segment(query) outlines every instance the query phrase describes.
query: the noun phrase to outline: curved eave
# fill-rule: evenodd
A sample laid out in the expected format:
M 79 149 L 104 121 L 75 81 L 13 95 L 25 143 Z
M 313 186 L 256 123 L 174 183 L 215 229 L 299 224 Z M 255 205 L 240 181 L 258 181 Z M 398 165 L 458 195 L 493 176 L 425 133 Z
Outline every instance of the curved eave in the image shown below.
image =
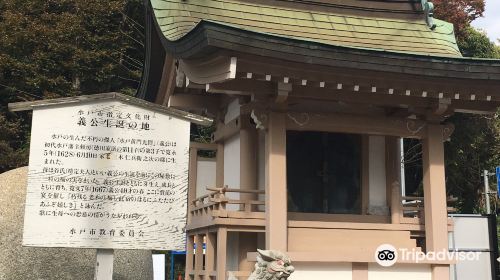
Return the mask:
M 230 25 L 239 29 L 331 45 L 391 50 L 399 52 L 418 53 L 425 55 L 461 57 L 455 38 L 452 24 L 435 19 L 435 28 L 431 30 L 425 20 L 425 16 L 421 13 L 407 1 L 396 1 L 412 11 L 408 14 L 402 14 L 394 13 L 395 1 L 337 0 L 319 0 L 303 1 L 281 0 L 270 1 L 228 0 L 198 1 L 186 0 L 149 0 L 157 22 L 163 34 L 167 39 L 172 41 L 180 39 L 202 21 L 211 21 L 226 25 Z M 376 11 L 384 6 L 386 10 L 382 11 Z
M 302 63 L 344 68 L 376 71 L 381 72 L 405 74 L 434 77 L 491 80 L 500 80 L 500 60 L 441 57 L 402 53 L 387 51 L 328 45 L 243 30 L 230 26 L 208 21 L 202 21 L 192 30 L 179 40 L 169 41 L 163 36 L 159 37 L 166 50 L 177 58 L 186 59 L 194 59 L 202 57 L 219 50 L 223 50 L 260 56 L 269 57 Z

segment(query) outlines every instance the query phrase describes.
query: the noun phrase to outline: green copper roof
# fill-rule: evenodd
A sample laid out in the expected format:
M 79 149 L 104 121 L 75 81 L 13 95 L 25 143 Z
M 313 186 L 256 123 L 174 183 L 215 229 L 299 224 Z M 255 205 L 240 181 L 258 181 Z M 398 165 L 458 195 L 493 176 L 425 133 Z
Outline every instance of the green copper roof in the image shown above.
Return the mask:
M 371 13 L 366 11 L 362 12 L 346 13 L 345 9 L 333 9 L 329 7 L 323 11 L 316 7 L 320 4 L 315 4 L 316 9 L 305 9 L 306 5 L 277 5 L 277 1 L 258 1 L 265 4 L 256 4 L 257 1 L 233 0 L 150 0 L 158 24 L 164 35 L 170 41 L 178 40 L 191 30 L 202 20 L 211 21 L 236 27 L 241 29 L 284 37 L 339 46 L 375 49 L 398 52 L 437 56 L 460 57 L 461 55 L 456 43 L 452 25 L 443 21 L 435 20 L 437 26 L 433 31 L 428 27 L 422 14 L 413 14 L 405 16 L 395 16 L 388 12 L 386 17 L 381 11 Z

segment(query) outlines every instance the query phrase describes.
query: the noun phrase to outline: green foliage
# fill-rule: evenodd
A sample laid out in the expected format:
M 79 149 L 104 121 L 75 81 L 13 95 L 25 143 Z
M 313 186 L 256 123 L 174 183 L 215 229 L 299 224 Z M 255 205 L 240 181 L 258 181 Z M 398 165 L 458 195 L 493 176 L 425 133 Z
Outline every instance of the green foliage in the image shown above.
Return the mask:
M 462 213 L 476 213 L 481 212 L 484 201 L 482 196 L 483 184 L 482 172 L 485 170 L 493 171 L 500 162 L 500 128 L 497 115 L 488 117 L 460 114 L 455 114 L 449 121 L 455 124 L 455 131 L 452 136 L 450 142 L 446 142 L 445 149 L 446 171 L 446 178 L 447 189 L 449 194 L 459 198 L 458 207 Z
M 142 0 L 110 0 L 106 1 L 92 0 L 3 0 L 0 4 L 0 135 L 0 153 L 3 157 L 0 161 L 0 172 L 28 163 L 26 149 L 28 145 L 29 113 L 18 113 L 19 118 L 8 112 L 6 106 L 9 102 L 116 91 L 133 94 L 138 86 L 142 72 L 143 50 L 143 26 L 139 22 L 143 22 Z
M 215 125 L 214 125 L 207 127 L 199 125 L 193 124 L 191 124 L 191 130 L 190 141 L 192 141 L 202 143 L 211 143 L 212 139 L 211 140 L 212 135 L 215 131 Z
M 458 208 L 463 213 L 479 213 L 484 211 L 483 179 L 482 174 L 483 170 L 493 171 L 495 167 L 500 165 L 500 121 L 498 115 L 490 116 L 477 116 L 460 114 L 456 114 L 448 121 L 455 125 L 455 131 L 451 138 L 451 142 L 446 144 L 446 169 L 447 187 L 448 193 L 458 198 Z M 485 33 L 477 30 L 468 25 L 462 32 L 463 36 L 458 41 L 459 46 L 464 56 L 480 58 L 500 58 L 500 51 L 499 47 L 489 40 Z
M 0 170 L 8 170 L 24 164 L 26 159 L 28 156 L 29 149 L 25 140 L 29 137 L 26 132 L 28 131 L 28 127 L 23 127 L 21 120 L 15 119 L 7 119 L 5 115 L 0 115 L 0 156 Z
M 458 44 L 461 51 L 463 55 L 467 57 L 488 58 L 500 58 L 500 48 L 493 43 L 489 39 L 485 33 L 477 30 L 469 26 L 463 31 L 465 35 L 464 37 L 458 40 Z
M 486 169 L 492 171 L 494 167 L 500 165 L 500 136 L 499 132 L 500 122 L 498 115 L 485 117 L 460 114 L 456 114 L 448 120 L 455 125 L 455 131 L 451 138 L 451 142 L 446 144 L 446 183 L 448 193 L 458 198 L 458 208 L 463 213 L 478 213 L 483 211 L 484 207 L 483 184 L 482 171 Z M 470 26 L 471 22 L 482 15 L 485 7 L 484 0 L 454 0 L 450 1 L 440 0 L 434 2 L 436 6 L 435 17 L 445 20 L 454 24 L 457 41 L 462 54 L 467 57 L 486 58 L 500 58 L 500 48 L 491 42 L 484 32 L 479 31 Z
M 192 123 L 191 126 L 190 141 L 192 141 L 202 143 L 211 143 L 212 141 L 212 135 L 215 131 L 215 125 L 212 125 L 208 127 L 203 126 Z M 198 150 L 198 155 L 204 157 L 211 158 L 215 157 L 216 153 L 215 151 L 210 151 L 200 150 L 199 152 Z

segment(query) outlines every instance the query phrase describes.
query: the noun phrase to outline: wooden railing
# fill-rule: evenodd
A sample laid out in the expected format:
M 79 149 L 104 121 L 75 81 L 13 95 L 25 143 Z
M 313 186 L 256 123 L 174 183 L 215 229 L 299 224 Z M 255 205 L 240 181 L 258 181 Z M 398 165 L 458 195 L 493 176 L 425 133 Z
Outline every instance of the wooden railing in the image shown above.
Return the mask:
M 206 188 L 210 192 L 205 195 L 199 197 L 192 201 L 190 211 L 192 216 L 210 215 L 214 218 L 239 218 L 260 219 L 264 219 L 265 203 L 263 200 L 258 200 L 258 196 L 265 194 L 265 190 L 257 190 L 235 189 L 226 187 L 220 188 Z M 230 193 L 234 193 L 239 194 L 240 198 L 243 193 L 252 198 L 246 199 L 232 199 Z
M 228 271 L 226 274 L 226 275 L 228 278 L 229 279 L 248 279 L 252 272 L 250 271 Z
M 424 208 L 424 197 L 410 196 L 402 196 L 401 217 L 401 223 L 416 224 L 426 224 L 424 219 L 425 215 Z M 457 212 L 455 211 L 457 210 L 453 207 L 447 207 L 448 214 L 449 213 Z M 451 203 L 456 202 L 456 199 L 449 198 L 446 203 Z
M 193 200 L 190 205 L 190 211 L 191 217 L 200 218 L 198 217 L 219 218 L 254 219 L 265 219 L 265 201 L 258 196 L 266 194 L 264 190 L 253 190 L 228 188 L 227 186 L 222 188 L 207 188 L 208 193 Z M 401 198 L 400 204 L 398 224 L 421 225 L 425 224 L 424 198 L 417 196 L 405 196 Z M 449 213 L 456 212 L 456 208 L 448 207 L 447 209 Z M 452 199 L 448 199 L 448 204 L 456 201 Z M 238 194 L 238 198 L 234 198 L 231 194 Z
M 403 196 L 401 203 L 401 218 L 400 223 L 417 224 L 424 224 L 424 203 L 423 205 L 424 197 L 408 196 Z
M 196 279 L 196 276 L 200 277 L 207 276 L 211 278 L 209 279 L 216 279 L 217 275 L 217 271 L 198 270 L 200 271 L 191 271 L 188 273 L 191 278 L 189 279 Z M 252 272 L 250 271 L 227 271 L 226 274 L 227 279 L 248 279 Z

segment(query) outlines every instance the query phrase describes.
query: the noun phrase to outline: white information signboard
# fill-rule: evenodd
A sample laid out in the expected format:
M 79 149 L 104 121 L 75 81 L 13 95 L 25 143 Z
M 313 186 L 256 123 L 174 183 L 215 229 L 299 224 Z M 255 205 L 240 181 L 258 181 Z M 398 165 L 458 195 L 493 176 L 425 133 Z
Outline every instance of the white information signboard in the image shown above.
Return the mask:
M 184 250 L 187 203 L 188 148 L 190 123 L 185 120 L 138 106 L 127 104 L 119 100 L 103 100 L 81 103 L 56 105 L 34 109 L 30 153 L 29 171 L 25 212 L 23 246 L 128 249 L 157 249 Z

